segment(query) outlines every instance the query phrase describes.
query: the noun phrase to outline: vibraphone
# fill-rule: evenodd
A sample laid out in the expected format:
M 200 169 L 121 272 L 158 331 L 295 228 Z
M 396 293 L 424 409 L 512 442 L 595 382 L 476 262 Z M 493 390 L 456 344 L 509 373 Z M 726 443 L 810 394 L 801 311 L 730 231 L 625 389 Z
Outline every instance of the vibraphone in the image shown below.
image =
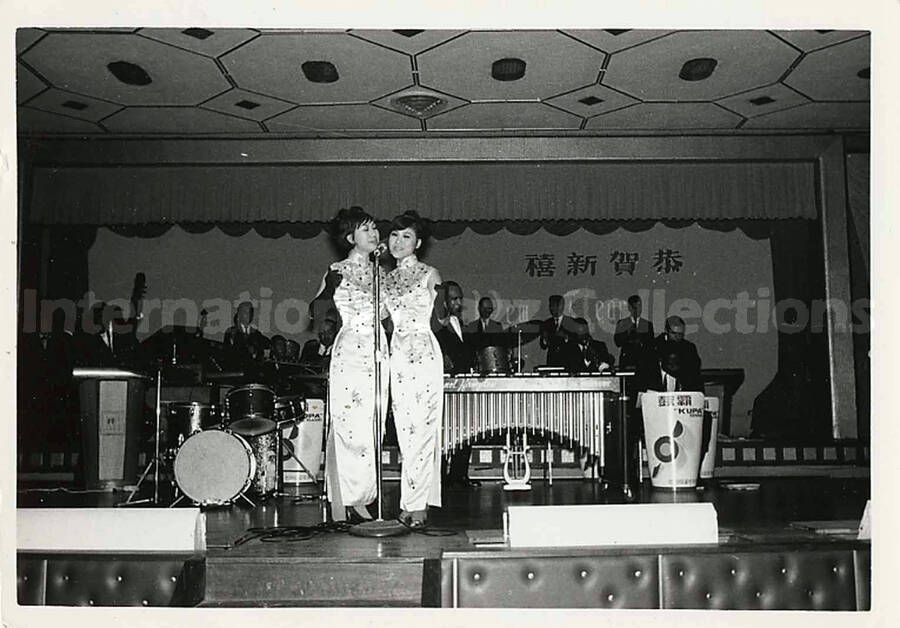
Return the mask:
M 546 376 L 514 375 L 510 376 L 444 376 L 444 418 L 442 428 L 442 452 L 447 454 L 466 443 L 482 437 L 522 430 L 534 435 L 555 435 L 571 446 L 577 443 L 592 456 L 598 456 L 601 469 L 605 466 L 605 435 L 619 431 L 615 426 L 624 423 L 624 406 L 620 401 L 622 389 L 621 377 L 612 375 Z

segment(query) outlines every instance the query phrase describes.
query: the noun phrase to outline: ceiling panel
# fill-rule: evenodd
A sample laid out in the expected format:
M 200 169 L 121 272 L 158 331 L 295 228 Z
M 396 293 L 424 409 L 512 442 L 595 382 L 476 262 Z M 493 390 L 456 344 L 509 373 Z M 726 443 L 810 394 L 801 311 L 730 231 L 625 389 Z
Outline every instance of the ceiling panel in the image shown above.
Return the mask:
M 745 124 L 743 128 L 753 129 L 864 129 L 869 127 L 869 108 L 868 103 L 810 103 L 801 106 L 750 119 Z
M 314 137 L 318 134 L 392 132 L 427 135 L 431 131 L 460 131 L 468 134 L 562 130 L 584 134 L 721 130 L 862 129 L 868 128 L 870 38 L 860 31 L 676 31 L 631 29 L 555 30 L 381 30 L 220 28 L 199 26 L 189 28 L 25 29 L 17 30 L 17 102 L 28 124 L 20 126 L 20 133 L 239 134 L 279 133 Z M 525 63 L 522 76 L 492 77 L 494 61 L 517 58 Z M 58 97 L 68 95 L 75 104 L 62 105 Z M 99 126 L 81 123 L 100 119 Z
M 869 100 L 870 78 L 870 37 L 864 37 L 812 52 L 804 57 L 785 80 L 786 84 L 815 100 L 852 101 Z M 827 74 L 831 79 L 826 82 L 819 81 L 819 77 Z
M 717 101 L 720 105 L 745 117 L 751 117 L 765 114 L 799 105 L 810 101 L 806 97 L 780 83 L 770 85 L 731 96 Z
M 667 30 L 629 29 L 609 29 L 607 30 L 562 30 L 567 34 L 609 53 L 611 53 L 658 38 L 671 32 Z
M 241 133 L 262 131 L 257 123 L 206 110 L 186 107 L 131 107 L 118 112 L 103 122 L 104 126 L 113 131 L 132 133 L 202 134 L 235 132 Z
M 217 57 L 258 36 L 258 32 L 247 29 L 235 29 L 203 28 L 195 27 L 193 28 L 143 28 L 139 32 L 142 36 L 210 57 Z
M 773 32 L 801 50 L 807 52 L 864 35 L 869 31 L 825 30 L 797 30 L 791 31 L 777 30 Z
M 17 63 L 16 68 L 16 77 L 17 103 L 21 104 L 26 102 L 42 91 L 47 89 L 47 85 L 36 76 L 25 66 L 21 63 Z
M 638 100 L 602 85 L 591 85 L 565 94 L 548 99 L 544 101 L 580 116 L 587 117 L 601 114 L 639 102 Z
M 358 131 L 383 130 L 387 131 L 408 130 L 418 130 L 422 127 L 418 120 L 366 104 L 356 105 L 310 106 L 298 107 L 266 122 L 266 126 L 271 130 L 288 132 L 305 130 L 315 132 L 320 130 L 335 131 L 350 129 Z
M 595 129 L 625 129 L 648 130 L 687 129 L 701 129 L 705 130 L 734 128 L 742 121 L 741 117 L 712 103 L 682 103 L 674 104 L 644 103 L 588 119 L 586 128 Z
M 314 33 L 310 34 L 265 34 L 221 58 L 222 62 L 239 87 L 271 95 L 299 104 L 368 102 L 413 84 L 412 59 L 408 56 L 342 33 L 328 34 Z M 338 80 L 328 83 L 318 83 L 308 80 L 303 71 L 303 63 L 316 61 L 332 63 L 337 72 Z
M 138 36 L 126 34 L 105 34 L 50 33 L 21 57 L 56 87 L 126 105 L 162 105 L 197 104 L 231 87 L 218 70 L 213 60 Z M 128 84 L 116 78 L 108 65 L 113 63 L 128 63 L 142 69 L 151 82 L 143 85 Z
M 481 129 L 502 130 L 539 130 L 562 129 L 576 130 L 581 126 L 582 118 L 540 103 L 478 103 L 468 105 L 427 120 L 427 128 L 435 130 L 477 130 Z
M 119 105 L 53 88 L 50 88 L 28 102 L 29 107 L 93 122 L 97 122 L 121 109 Z
M 467 31 L 459 30 L 422 30 L 418 29 L 396 30 L 360 30 L 354 29 L 349 33 L 367 40 L 405 53 L 416 54 L 456 37 Z
M 547 98 L 595 82 L 602 67 L 604 54 L 555 31 L 530 31 L 526 32 L 472 32 L 417 56 L 420 81 L 422 85 L 457 95 L 468 100 L 502 100 Z M 492 65 L 501 59 L 517 59 L 526 62 L 524 76 L 518 80 L 500 81 L 492 78 Z
M 296 106 L 291 103 L 241 89 L 232 89 L 202 104 L 200 107 L 255 121 L 262 121 L 280 114 Z
M 89 122 L 26 107 L 18 107 L 17 116 L 17 125 L 20 131 L 40 136 L 45 133 L 56 134 L 84 133 L 95 134 L 102 131 L 97 125 Z
M 605 84 L 644 100 L 669 101 L 694 101 L 713 100 L 777 81 L 791 63 L 800 53 L 765 31 L 700 31 L 674 33 L 634 48 L 613 54 L 602 81 Z M 687 80 L 679 77 L 686 63 L 699 59 L 707 59 L 716 65 L 706 80 Z
M 47 33 L 41 29 L 31 28 L 20 28 L 16 30 L 16 53 L 17 55 L 22 53 Z

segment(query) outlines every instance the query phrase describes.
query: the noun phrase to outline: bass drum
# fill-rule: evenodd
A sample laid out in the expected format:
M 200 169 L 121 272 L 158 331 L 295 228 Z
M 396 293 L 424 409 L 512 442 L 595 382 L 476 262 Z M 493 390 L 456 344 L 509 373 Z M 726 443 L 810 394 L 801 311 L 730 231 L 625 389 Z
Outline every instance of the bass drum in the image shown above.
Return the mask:
M 245 439 L 228 431 L 208 430 L 196 433 L 185 440 L 176 455 L 173 466 L 176 485 L 184 495 L 200 506 L 214 506 L 230 504 L 250 487 L 256 473 L 256 462 L 253 451 Z

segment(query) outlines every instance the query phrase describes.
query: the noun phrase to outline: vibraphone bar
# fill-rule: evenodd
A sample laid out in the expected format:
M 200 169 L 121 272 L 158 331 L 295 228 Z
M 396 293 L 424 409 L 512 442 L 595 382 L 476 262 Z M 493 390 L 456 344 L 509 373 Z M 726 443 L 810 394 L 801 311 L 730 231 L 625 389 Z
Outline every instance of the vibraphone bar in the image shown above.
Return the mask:
M 539 376 L 529 374 L 505 376 L 444 376 L 444 418 L 442 428 L 442 450 L 445 455 L 468 442 L 513 431 L 523 431 L 542 436 L 555 435 L 570 446 L 578 445 L 597 458 L 602 469 L 605 465 L 607 435 L 620 432 L 612 422 L 621 426 L 624 421 L 624 405 L 620 402 L 623 389 L 621 377 L 613 375 Z

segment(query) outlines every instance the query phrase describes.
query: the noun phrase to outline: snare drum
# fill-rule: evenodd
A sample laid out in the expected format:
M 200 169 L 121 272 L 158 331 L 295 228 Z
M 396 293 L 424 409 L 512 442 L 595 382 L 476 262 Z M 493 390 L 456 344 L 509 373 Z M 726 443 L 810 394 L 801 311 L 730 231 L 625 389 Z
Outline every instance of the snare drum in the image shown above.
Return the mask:
M 250 483 L 250 491 L 260 496 L 266 496 L 274 492 L 277 487 L 278 462 L 277 457 L 277 444 L 278 432 L 273 421 L 262 419 L 245 419 L 240 421 L 240 426 L 231 428 L 235 434 L 240 436 L 246 441 L 250 448 L 255 461 L 255 472 Z
M 280 425 L 292 422 L 296 423 L 302 421 L 306 415 L 307 404 L 305 398 L 299 395 L 277 397 L 275 404 L 275 410 L 274 414 L 276 423 Z
M 203 430 L 219 427 L 220 423 L 215 406 L 196 402 L 178 402 L 168 404 L 168 411 L 165 442 L 168 450 L 176 450 L 192 435 Z
M 256 474 L 256 459 L 250 446 L 244 438 L 225 430 L 207 430 L 198 432 L 186 439 L 176 454 L 173 467 L 176 484 L 182 493 L 198 505 L 205 506 L 229 504 L 249 489 Z
M 230 390 L 225 399 L 225 407 L 227 418 L 227 426 L 232 429 L 242 426 L 246 420 L 260 419 L 268 420 L 273 428 L 274 426 L 273 416 L 276 396 L 272 388 L 259 384 L 251 384 Z

